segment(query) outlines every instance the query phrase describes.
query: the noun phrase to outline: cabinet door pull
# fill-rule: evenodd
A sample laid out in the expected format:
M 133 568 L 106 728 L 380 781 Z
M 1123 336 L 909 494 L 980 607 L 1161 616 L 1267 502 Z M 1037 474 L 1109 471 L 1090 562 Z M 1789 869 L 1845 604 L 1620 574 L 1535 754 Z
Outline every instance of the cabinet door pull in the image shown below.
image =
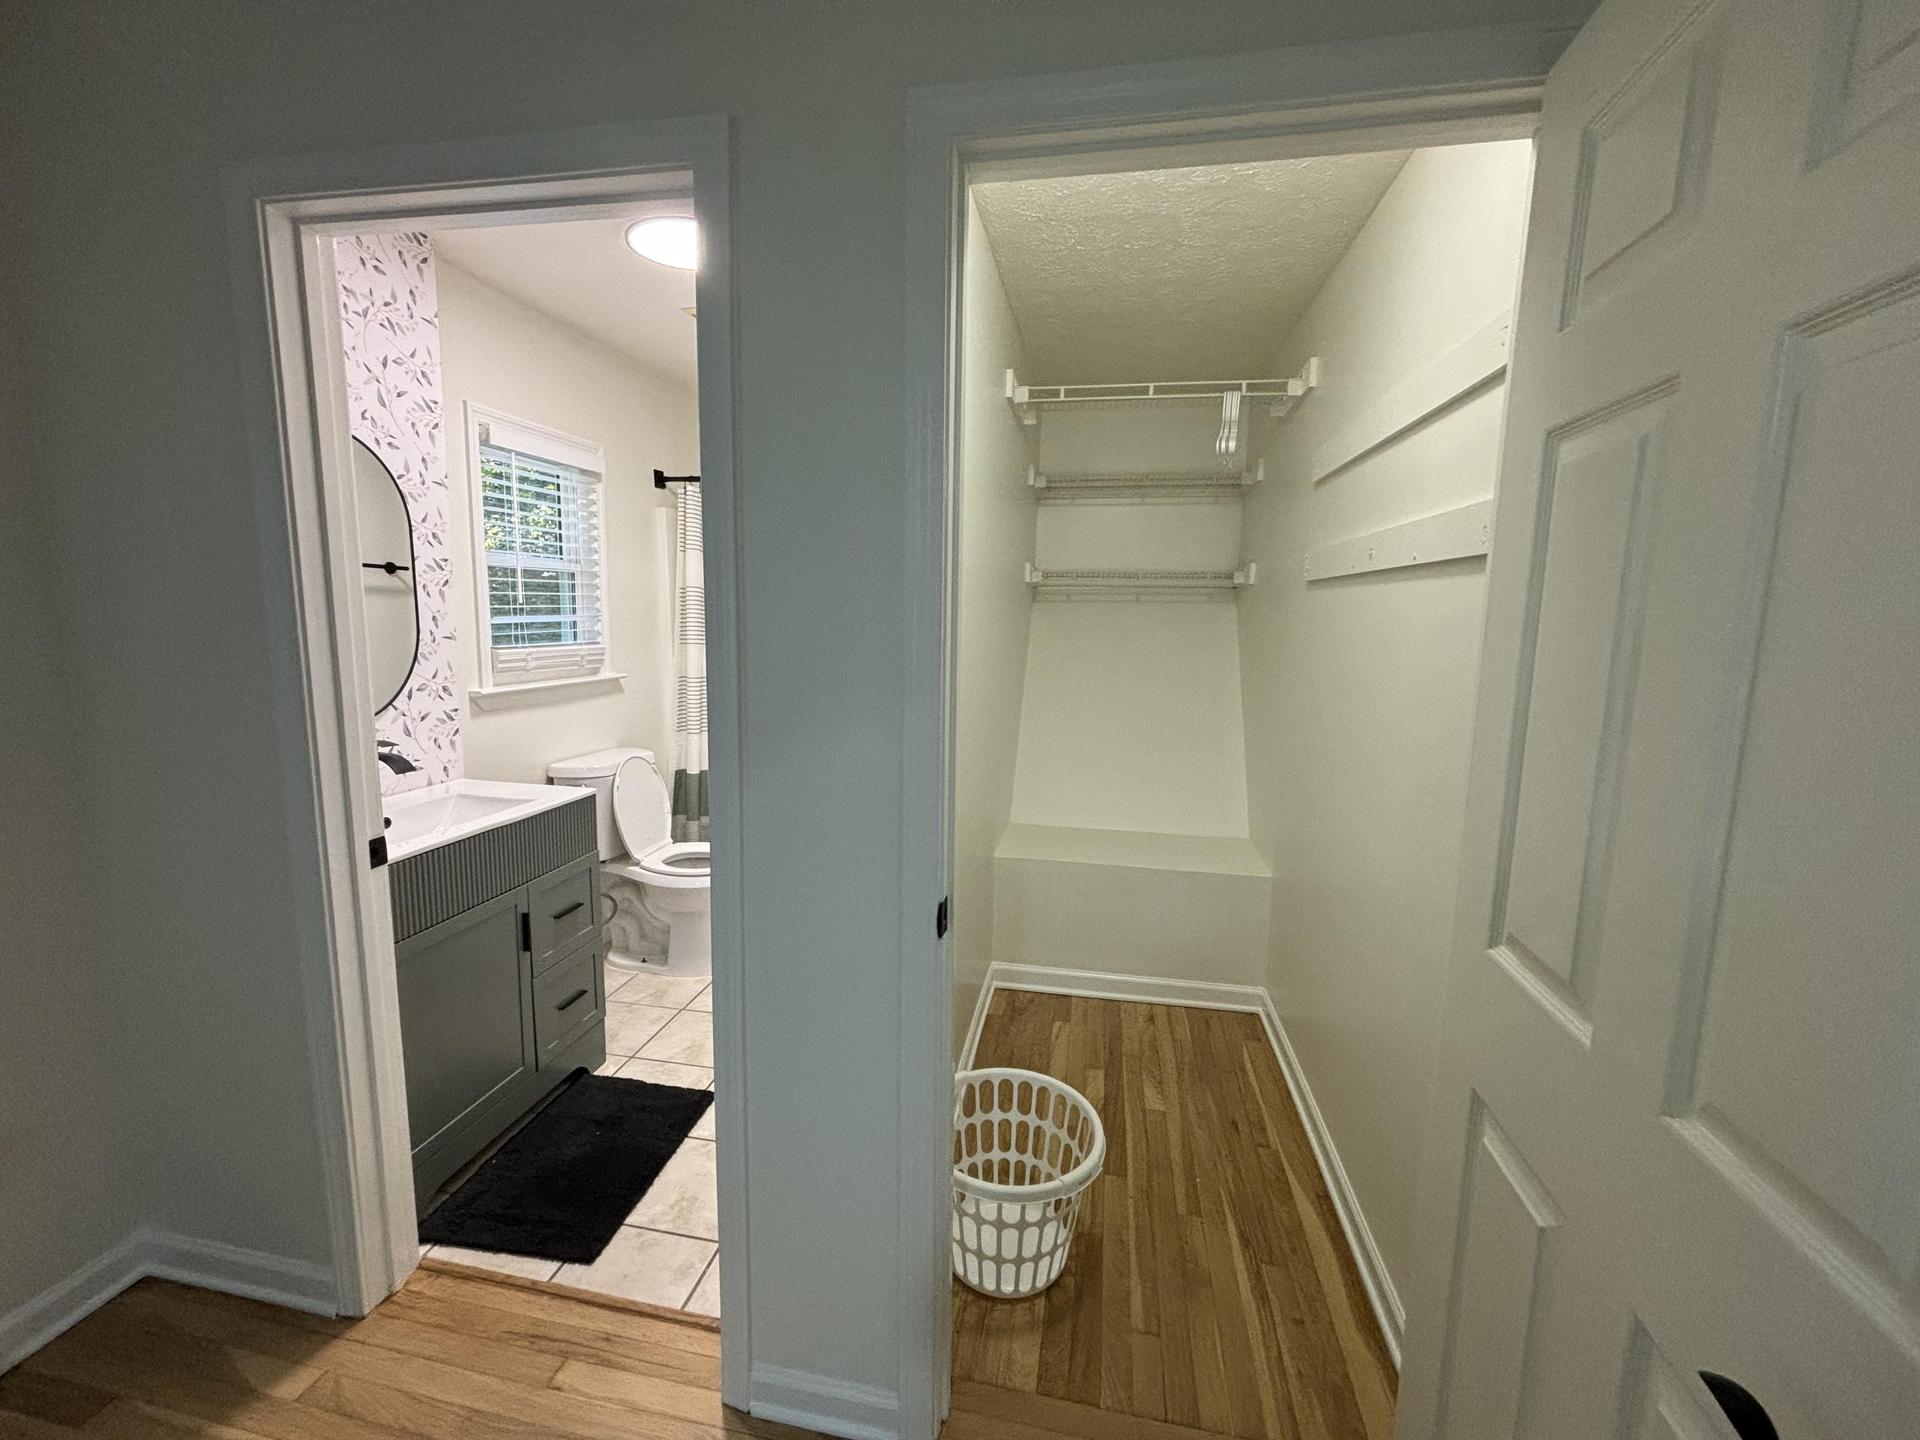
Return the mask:
M 582 899 L 552 914 L 551 919 L 556 921 L 564 919 L 583 908 L 586 902 Z
M 582 989 L 577 991 L 565 1001 L 556 1007 L 556 1013 L 564 1012 L 591 993 L 591 989 Z

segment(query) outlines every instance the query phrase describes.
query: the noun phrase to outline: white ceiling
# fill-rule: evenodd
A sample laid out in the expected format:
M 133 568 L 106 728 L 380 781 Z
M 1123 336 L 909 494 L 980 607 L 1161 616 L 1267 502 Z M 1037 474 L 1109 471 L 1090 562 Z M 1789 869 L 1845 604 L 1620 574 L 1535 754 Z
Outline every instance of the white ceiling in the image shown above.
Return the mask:
M 580 331 L 689 389 L 696 385 L 695 320 L 685 311 L 694 305 L 694 275 L 638 257 L 624 242 L 624 232 L 632 217 L 444 230 L 432 234 L 437 253 L 445 260 L 560 323 Z
M 1073 383 L 1254 377 L 1268 369 L 1280 344 L 1401 169 L 1409 151 L 1351 155 L 976 184 L 973 190 L 1025 346 L 1032 382 Z

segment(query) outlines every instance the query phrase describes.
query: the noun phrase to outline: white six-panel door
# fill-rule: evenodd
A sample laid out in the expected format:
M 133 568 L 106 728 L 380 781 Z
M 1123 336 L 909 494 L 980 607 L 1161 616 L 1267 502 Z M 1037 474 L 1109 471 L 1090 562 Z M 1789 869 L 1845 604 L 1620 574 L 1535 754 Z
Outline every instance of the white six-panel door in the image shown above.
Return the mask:
M 1459 917 L 1421 1204 L 1421 1248 L 1401 1404 L 1401 1440 L 1698 1440 L 1735 1435 L 1698 1373 L 1722 1373 L 1751 1391 L 1786 1440 L 1873 1440 L 1920 1436 L 1920 0 L 1606 0 L 1549 80 L 1512 375 Z

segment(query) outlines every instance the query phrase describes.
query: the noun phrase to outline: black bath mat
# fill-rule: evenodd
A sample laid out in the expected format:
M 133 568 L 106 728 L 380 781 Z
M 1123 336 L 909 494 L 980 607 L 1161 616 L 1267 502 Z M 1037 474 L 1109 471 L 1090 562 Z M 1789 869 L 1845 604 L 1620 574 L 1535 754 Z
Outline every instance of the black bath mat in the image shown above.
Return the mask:
M 595 1261 L 714 1099 L 710 1092 L 613 1077 L 582 1075 L 541 1111 L 419 1223 L 421 1241 L 582 1264 Z

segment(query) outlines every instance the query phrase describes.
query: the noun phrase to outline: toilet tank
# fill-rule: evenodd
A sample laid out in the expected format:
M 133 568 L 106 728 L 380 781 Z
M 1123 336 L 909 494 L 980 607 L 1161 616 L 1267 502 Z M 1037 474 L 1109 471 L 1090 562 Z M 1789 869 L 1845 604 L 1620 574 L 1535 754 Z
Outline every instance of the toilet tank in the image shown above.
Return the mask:
M 587 787 L 595 791 L 596 821 L 599 855 L 603 861 L 616 859 L 624 853 L 615 825 L 613 811 L 613 793 L 614 778 L 622 764 L 630 758 L 641 757 L 652 763 L 653 751 L 632 747 L 617 747 L 592 752 L 553 762 L 546 768 L 550 783 Z

